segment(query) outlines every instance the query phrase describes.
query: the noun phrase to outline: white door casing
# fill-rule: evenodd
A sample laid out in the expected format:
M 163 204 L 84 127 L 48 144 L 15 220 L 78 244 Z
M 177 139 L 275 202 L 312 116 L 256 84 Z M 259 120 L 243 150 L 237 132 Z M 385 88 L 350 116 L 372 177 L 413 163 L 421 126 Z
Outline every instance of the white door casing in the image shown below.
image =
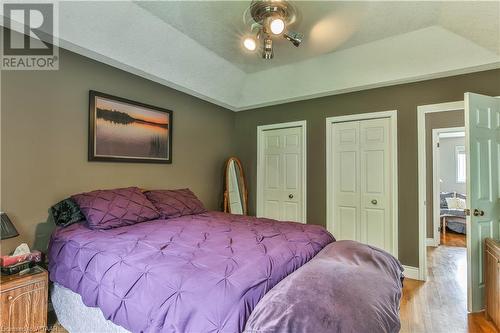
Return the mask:
M 397 170 L 397 150 L 397 111 L 391 111 L 327 118 L 327 227 L 337 239 L 353 239 L 382 248 L 397 256 Z
M 456 101 L 454 102 L 450 102 L 426 105 L 417 106 L 417 128 L 418 132 L 417 136 L 418 142 L 418 207 L 419 241 L 419 262 L 417 272 L 418 280 L 425 281 L 427 276 L 426 244 L 427 238 L 426 230 L 427 218 L 427 208 L 426 199 L 427 191 L 426 186 L 427 182 L 426 161 L 426 133 L 425 118 L 427 113 L 444 112 L 451 112 L 459 110 L 464 110 L 464 101 Z
M 471 213 L 467 218 L 468 274 L 468 303 L 469 311 L 475 312 L 484 309 L 484 239 L 490 237 L 499 240 L 500 198 L 500 174 L 500 99 L 466 92 L 465 99 L 466 149 L 467 171 L 467 199 Z
M 278 220 L 293 221 L 306 223 L 306 126 L 305 122 L 289 123 L 262 126 L 258 126 L 258 164 L 257 187 L 257 216 L 272 218 Z

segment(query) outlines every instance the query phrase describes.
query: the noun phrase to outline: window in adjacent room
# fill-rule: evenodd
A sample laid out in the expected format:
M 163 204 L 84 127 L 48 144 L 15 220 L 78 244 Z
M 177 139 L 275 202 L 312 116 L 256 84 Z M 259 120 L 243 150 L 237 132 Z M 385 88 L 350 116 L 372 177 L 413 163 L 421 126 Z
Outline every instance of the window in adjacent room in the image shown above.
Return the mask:
M 456 155 L 456 182 L 459 183 L 465 183 L 466 181 L 466 162 L 465 147 L 463 146 L 457 146 L 455 147 Z

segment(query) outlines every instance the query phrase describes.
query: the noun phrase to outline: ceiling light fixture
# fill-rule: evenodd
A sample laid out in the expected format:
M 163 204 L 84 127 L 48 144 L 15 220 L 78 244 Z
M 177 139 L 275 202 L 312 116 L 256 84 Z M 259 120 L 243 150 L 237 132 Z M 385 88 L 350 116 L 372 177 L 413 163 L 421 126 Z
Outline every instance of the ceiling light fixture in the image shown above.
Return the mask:
M 243 42 L 244 47 L 251 51 L 256 50 L 256 40 L 261 39 L 263 43 L 262 50 L 263 48 L 262 57 L 265 59 L 272 59 L 274 55 L 273 45 L 274 43 L 272 37 L 282 36 L 285 39 L 291 42 L 294 46 L 298 47 L 301 43 L 303 39 L 303 35 L 297 32 L 291 31 L 288 29 L 297 19 L 297 13 L 294 6 L 289 2 L 285 0 L 253 0 L 245 14 L 245 23 L 251 26 L 250 31 L 256 38 L 246 37 Z
M 290 41 L 294 46 L 299 47 L 302 41 L 303 37 L 303 35 L 299 33 L 295 32 L 288 32 L 284 34 L 284 38 Z
M 264 39 L 264 45 L 262 57 L 265 59 L 272 59 L 274 56 L 273 46 L 273 42 L 271 38 L 269 36 Z
M 273 18 L 270 23 L 269 26 L 270 29 L 273 34 L 278 35 L 282 33 L 284 31 L 285 27 L 285 22 L 280 18 Z
M 256 47 L 256 42 L 254 38 L 248 37 L 244 39 L 243 44 L 246 49 L 250 51 L 255 51 Z

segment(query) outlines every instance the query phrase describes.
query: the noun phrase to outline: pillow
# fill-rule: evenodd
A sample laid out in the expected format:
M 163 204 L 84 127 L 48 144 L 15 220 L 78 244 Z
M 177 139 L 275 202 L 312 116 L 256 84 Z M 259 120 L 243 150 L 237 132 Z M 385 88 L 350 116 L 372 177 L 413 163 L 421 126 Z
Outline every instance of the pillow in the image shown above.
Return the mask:
M 177 190 L 154 190 L 145 192 L 145 194 L 148 198 L 160 212 L 163 218 L 172 218 L 187 215 L 191 215 L 203 213 L 207 211 L 203 204 L 190 189 L 179 189 Z
M 456 199 L 455 197 L 457 208 L 460 209 L 466 209 L 466 200 L 458 197 Z
M 75 195 L 71 198 L 77 203 L 85 217 L 91 229 L 109 229 L 138 223 L 159 218 L 160 215 L 154 206 L 137 187 L 124 188 L 107 190 L 99 190 Z
M 447 209 L 450 207 L 448 207 L 446 199 L 455 197 L 455 196 L 454 192 L 441 192 L 440 195 L 440 208 L 443 209 Z
M 465 209 L 465 200 L 464 201 L 463 205 L 462 205 L 464 208 L 460 208 L 459 200 L 463 200 L 464 199 L 454 198 L 446 198 L 447 203 L 448 207 L 448 209 Z
M 455 198 L 446 198 L 447 206 L 448 209 L 457 209 L 457 205 L 456 200 Z
M 75 201 L 69 198 L 68 198 L 59 202 L 51 207 L 50 211 L 54 219 L 55 224 L 59 226 L 65 227 L 83 220 L 85 220 L 85 216 L 83 215 Z

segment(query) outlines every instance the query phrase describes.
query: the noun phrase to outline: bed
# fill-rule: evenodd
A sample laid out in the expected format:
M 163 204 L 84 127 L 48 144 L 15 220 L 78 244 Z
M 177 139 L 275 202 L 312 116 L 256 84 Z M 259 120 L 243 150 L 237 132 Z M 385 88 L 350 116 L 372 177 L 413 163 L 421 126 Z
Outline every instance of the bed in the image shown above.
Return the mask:
M 442 227 L 443 232 L 445 233 L 447 228 L 457 233 L 466 234 L 466 217 L 464 209 L 449 208 L 447 203 L 446 198 L 459 198 L 465 200 L 466 196 L 463 194 L 455 192 L 440 192 L 440 216 Z
M 402 268 L 398 261 L 387 253 L 355 242 L 347 249 L 321 226 L 213 212 L 204 212 L 167 219 L 160 218 L 141 223 L 103 230 L 90 229 L 85 221 L 56 229 L 51 238 L 48 255 L 50 279 L 54 282 L 52 301 L 60 323 L 71 332 L 193 332 L 270 332 L 268 313 L 280 312 L 273 300 L 283 297 L 294 303 L 305 304 L 327 311 L 322 317 L 328 316 L 331 320 L 326 322 L 319 320 L 325 332 L 349 331 L 359 321 L 345 314 L 348 309 L 365 309 L 364 325 L 370 326 L 370 332 L 398 332 L 400 327 L 398 315 L 401 286 Z M 341 296 L 346 290 L 363 291 L 369 278 L 381 287 L 367 293 L 361 301 L 359 293 L 349 305 Z M 317 296 L 311 295 L 307 299 L 292 291 L 319 288 L 329 295 L 324 307 L 318 306 Z M 285 318 L 270 330 L 288 329 L 285 323 L 304 317 L 299 307 L 287 311 L 293 319 Z M 316 271 L 326 284 L 314 286 L 310 280 Z M 275 296 L 269 301 L 263 300 L 264 296 L 274 290 Z M 327 304 L 335 304 L 338 310 L 335 315 Z M 267 311 L 252 312 L 258 305 Z M 314 265 L 320 265 L 325 270 L 321 273 Z

